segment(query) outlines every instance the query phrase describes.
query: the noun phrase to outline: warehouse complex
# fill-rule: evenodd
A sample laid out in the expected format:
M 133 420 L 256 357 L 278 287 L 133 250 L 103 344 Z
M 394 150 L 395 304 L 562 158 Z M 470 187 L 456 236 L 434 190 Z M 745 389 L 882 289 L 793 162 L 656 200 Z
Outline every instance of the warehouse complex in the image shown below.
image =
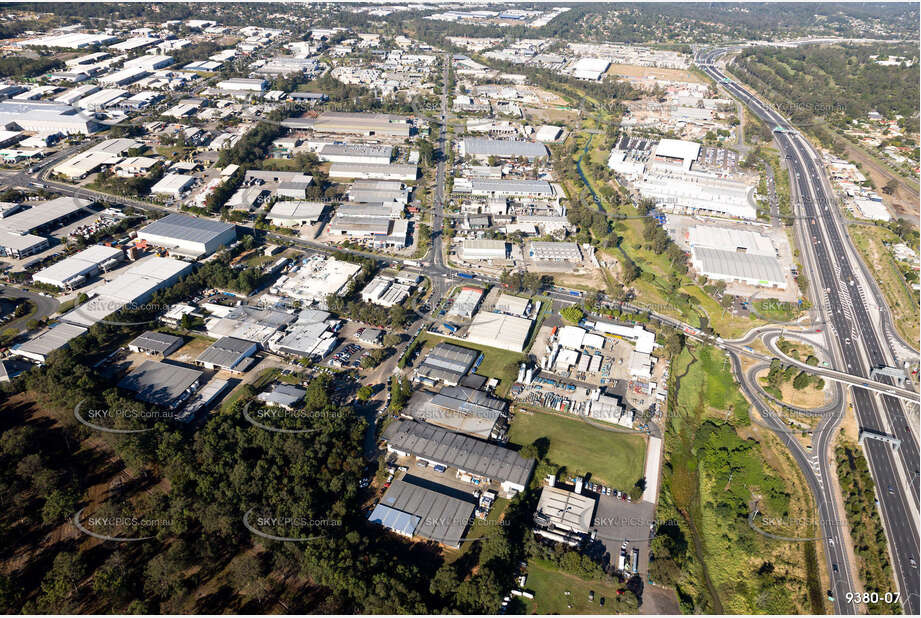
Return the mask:
M 147 360 L 127 375 L 118 383 L 119 387 L 132 392 L 137 400 L 169 409 L 174 410 L 180 407 L 198 388 L 201 384 L 202 372 L 195 369 L 153 360 Z
M 663 139 L 656 143 L 641 138 L 629 138 L 625 136 L 613 148 L 608 161 L 608 167 L 632 181 L 643 197 L 655 200 L 657 208 L 664 211 L 682 214 L 707 214 L 717 216 L 753 220 L 757 217 L 757 211 L 754 197 L 755 185 L 746 179 L 722 173 L 697 168 L 697 162 L 701 154 L 701 145 L 696 142 L 672 139 Z
M 89 327 L 103 320 L 108 316 L 123 309 L 138 309 L 152 297 L 157 291 L 171 286 L 192 270 L 192 264 L 171 258 L 153 256 L 138 262 L 123 270 L 109 282 L 95 289 L 95 295 L 85 303 L 76 307 L 63 316 L 62 320 L 76 325 Z
M 78 134 L 89 135 L 100 130 L 101 126 L 93 117 L 69 105 L 37 102 L 0 101 L 0 125 L 5 127 L 14 126 L 23 131 L 32 131 L 40 133 L 49 133 Z
M 342 294 L 347 288 L 356 274 L 361 270 L 361 265 L 320 255 L 316 255 L 302 261 L 300 265 L 286 274 L 279 277 L 271 289 L 272 293 L 287 299 L 300 301 L 306 305 L 316 304 L 321 308 L 325 308 L 328 295 Z
M 742 283 L 747 285 L 785 289 L 787 285 L 785 273 L 778 257 L 778 253 L 771 242 L 766 236 L 750 231 L 729 228 L 697 225 L 689 228 L 687 241 L 691 248 L 691 263 L 693 268 L 703 275 L 711 279 Z
M 33 275 L 33 281 L 55 286 L 64 289 L 75 289 L 86 283 L 88 279 L 100 271 L 105 272 L 122 262 L 124 258 L 124 252 L 119 248 L 94 245 L 46 268 L 39 271 Z
M 487 160 L 491 157 L 500 158 L 517 158 L 522 157 L 530 160 L 549 156 L 548 150 L 545 145 L 539 142 L 532 142 L 512 140 L 505 140 L 475 137 L 465 137 L 460 146 L 460 156 L 470 156 L 479 160 Z
M 10 351 L 14 355 L 23 357 L 38 363 L 44 363 L 52 352 L 66 347 L 70 341 L 85 333 L 87 328 L 65 323 L 56 323 L 44 331 L 24 342 L 13 346 Z
M 38 253 L 49 247 L 49 239 L 32 232 L 42 233 L 82 214 L 89 214 L 87 209 L 94 203 L 90 200 L 71 197 L 61 197 L 35 204 L 27 209 L 19 210 L 8 216 L 0 218 L 0 255 L 19 259 Z
M 444 386 L 438 393 L 422 390 L 414 392 L 403 414 L 439 427 L 485 440 L 500 437 L 507 421 L 508 403 L 481 390 L 460 386 Z
M 387 444 L 387 450 L 402 456 L 412 456 L 432 464 L 456 469 L 458 477 L 465 476 L 498 482 L 506 496 L 511 497 L 524 490 L 533 472 L 535 464 L 533 459 L 524 458 L 515 451 L 502 446 L 459 434 L 425 423 L 407 420 L 398 420 L 388 425 L 381 436 Z
M 466 340 L 472 343 L 498 348 L 515 352 L 523 352 L 531 330 L 532 320 L 526 318 L 503 314 L 481 311 L 474 316 L 467 335 Z
M 402 478 L 394 481 L 369 516 L 370 521 L 381 525 L 396 533 L 408 538 L 419 537 L 437 542 L 450 547 L 459 548 L 476 506 L 472 497 L 411 475 L 406 475 Z
M 448 343 L 439 343 L 429 352 L 415 372 L 414 378 L 424 383 L 433 384 L 440 382 L 450 386 L 456 386 L 469 371 L 480 357 L 480 352 L 475 350 Z
M 174 213 L 152 223 L 138 231 L 138 239 L 145 240 L 152 245 L 166 248 L 179 255 L 194 257 L 203 257 L 236 240 L 235 225 Z

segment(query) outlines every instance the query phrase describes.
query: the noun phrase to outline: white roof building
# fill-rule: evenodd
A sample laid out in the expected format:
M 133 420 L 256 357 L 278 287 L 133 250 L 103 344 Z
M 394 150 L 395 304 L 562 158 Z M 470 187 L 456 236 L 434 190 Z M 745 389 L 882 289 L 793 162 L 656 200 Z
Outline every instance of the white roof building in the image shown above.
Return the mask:
M 472 317 L 485 291 L 481 288 L 465 286 L 460 291 L 455 298 L 454 303 L 447 315 L 465 318 Z
M 314 224 L 320 219 L 327 207 L 326 203 L 322 202 L 298 200 L 283 200 L 275 203 L 267 217 L 273 224 L 284 227 L 294 225 Z
M 471 239 L 464 240 L 461 249 L 461 255 L 464 260 L 503 260 L 507 259 L 508 253 L 508 247 L 506 241 L 483 239 Z
M 532 320 L 517 316 L 481 311 L 474 317 L 467 334 L 467 341 L 481 345 L 493 347 L 516 352 L 523 352 L 531 329 Z
M 236 240 L 236 230 L 235 225 L 178 213 L 172 213 L 140 229 L 137 234 L 138 240 L 145 240 L 154 246 L 165 247 L 174 253 L 196 257 L 204 256 L 232 243 Z
M 159 181 L 151 187 L 150 192 L 156 194 L 168 195 L 177 199 L 197 182 L 195 177 L 176 173 L 168 173 Z
M 511 295 L 503 293 L 499 297 L 494 307 L 494 311 L 520 317 L 524 317 L 527 313 L 530 305 L 530 299 Z
M 572 74 L 576 79 L 580 79 L 592 81 L 601 81 L 610 65 L 610 60 L 602 58 L 580 58 L 572 67 Z
M 156 291 L 169 287 L 192 269 L 192 264 L 177 259 L 154 256 L 138 262 L 118 274 L 114 279 L 94 290 L 96 295 L 84 304 L 78 306 L 64 315 L 62 320 L 75 325 L 88 327 L 101 321 L 116 312 L 126 308 L 133 309 L 150 299 Z
M 33 274 L 33 281 L 58 287 L 72 289 L 80 286 L 85 283 L 87 279 L 100 270 L 106 270 L 119 263 L 124 259 L 124 252 L 119 248 L 100 245 L 94 245 Z
M 316 255 L 306 259 L 287 274 L 280 277 L 271 288 L 271 292 L 277 295 L 294 300 L 299 300 L 306 304 L 317 303 L 321 308 L 325 307 L 327 295 L 344 293 L 354 277 L 362 268 L 359 264 L 337 260 L 331 257 Z
M 769 238 L 755 232 L 717 226 L 694 225 L 688 229 L 688 244 L 692 247 L 703 247 L 756 255 L 771 256 L 777 256 L 777 251 Z
M 41 102 L 22 102 L 0 101 L 0 126 L 17 127 L 21 130 L 42 133 L 82 134 L 88 135 L 99 130 L 101 126 L 93 118 L 69 105 L 65 105 Z
M 868 219 L 882 221 L 890 221 L 892 217 L 886 207 L 882 202 L 870 199 L 855 199 L 854 202 L 861 217 Z
M 670 139 L 662 139 L 655 148 L 652 158 L 653 163 L 661 163 L 665 164 L 680 165 L 684 170 L 689 170 L 692 164 L 697 158 L 699 154 L 701 145 L 699 143 L 682 140 Z
M 733 251 L 702 247 L 692 247 L 691 258 L 691 264 L 696 271 L 710 279 L 741 283 L 754 286 L 779 288 L 786 289 L 787 284 L 783 269 L 778 259 L 774 256 L 770 256 L 742 253 Z

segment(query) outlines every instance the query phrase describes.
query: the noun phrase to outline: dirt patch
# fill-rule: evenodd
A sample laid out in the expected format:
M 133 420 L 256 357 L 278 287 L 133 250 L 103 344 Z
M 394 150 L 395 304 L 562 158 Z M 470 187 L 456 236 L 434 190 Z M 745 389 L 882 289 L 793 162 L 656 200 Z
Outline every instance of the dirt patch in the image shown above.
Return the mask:
M 612 64 L 608 71 L 608 75 L 631 78 L 646 79 L 655 79 L 673 81 L 678 81 L 692 83 L 705 83 L 700 77 L 689 71 L 677 69 L 662 68 L 623 64 Z

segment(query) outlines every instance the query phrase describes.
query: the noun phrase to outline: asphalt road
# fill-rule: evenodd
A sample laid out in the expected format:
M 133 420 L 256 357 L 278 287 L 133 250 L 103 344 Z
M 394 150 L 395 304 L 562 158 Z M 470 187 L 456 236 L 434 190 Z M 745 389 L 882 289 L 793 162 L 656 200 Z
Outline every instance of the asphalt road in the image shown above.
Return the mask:
M 726 50 L 714 50 L 699 57 L 700 66 L 769 125 L 777 127 L 775 137 L 789 169 L 797 206 L 796 221 L 804 256 L 804 263 L 819 310 L 826 316 L 829 326 L 824 333 L 829 349 L 833 351 L 839 368 L 859 377 L 868 376 L 873 367 L 893 365 L 895 353 L 886 354 L 880 342 L 887 342 L 887 322 L 891 329 L 891 315 L 882 310 L 879 326 L 870 319 L 865 282 L 877 302 L 880 298 L 872 283 L 856 273 L 860 259 L 843 229 L 840 212 L 829 198 L 831 192 L 812 146 L 783 118 L 749 92 L 728 79 L 713 63 Z M 864 448 L 877 488 L 881 512 L 894 564 L 895 577 L 906 613 L 918 614 L 920 607 L 918 570 L 909 563 L 918 559 L 918 446 L 899 400 L 886 395 L 875 395 L 865 388 L 853 387 L 855 411 L 861 429 L 897 437 L 902 445 L 895 452 L 888 443 L 872 439 L 864 441 Z M 836 577 L 836 610 L 853 611 L 852 607 L 845 606 L 842 592 L 857 591 L 848 572 Z M 821 443 L 813 447 L 818 454 L 820 472 L 827 468 L 828 448 L 832 432 L 816 436 Z M 834 504 L 823 491 L 815 495 L 821 511 L 834 509 Z M 835 553 L 833 542 L 826 542 L 826 552 Z

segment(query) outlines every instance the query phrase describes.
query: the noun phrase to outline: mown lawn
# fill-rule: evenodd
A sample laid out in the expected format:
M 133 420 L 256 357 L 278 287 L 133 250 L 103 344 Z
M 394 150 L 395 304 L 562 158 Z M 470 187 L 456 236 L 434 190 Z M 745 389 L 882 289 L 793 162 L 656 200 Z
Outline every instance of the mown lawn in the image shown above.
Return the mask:
M 528 564 L 526 585 L 523 587 L 534 594 L 534 599 L 520 598 L 526 608 L 526 614 L 603 614 L 632 613 L 636 611 L 635 603 L 629 604 L 622 599 L 634 597 L 630 592 L 620 596 L 616 591 L 622 587 L 615 581 L 587 581 L 575 576 L 560 571 L 547 561 L 531 559 Z M 594 591 L 594 602 L 589 601 L 588 596 L 590 591 Z M 601 598 L 605 598 L 605 605 L 601 606 Z M 566 590 L 571 594 L 565 595 Z
M 541 438 L 549 439 L 548 459 L 556 465 L 565 466 L 567 474 L 582 475 L 591 474 L 592 478 L 623 490 L 629 490 L 644 474 L 646 440 L 643 435 L 608 431 L 579 420 L 542 412 L 517 412 L 510 427 L 510 442 L 520 446 L 528 445 Z

